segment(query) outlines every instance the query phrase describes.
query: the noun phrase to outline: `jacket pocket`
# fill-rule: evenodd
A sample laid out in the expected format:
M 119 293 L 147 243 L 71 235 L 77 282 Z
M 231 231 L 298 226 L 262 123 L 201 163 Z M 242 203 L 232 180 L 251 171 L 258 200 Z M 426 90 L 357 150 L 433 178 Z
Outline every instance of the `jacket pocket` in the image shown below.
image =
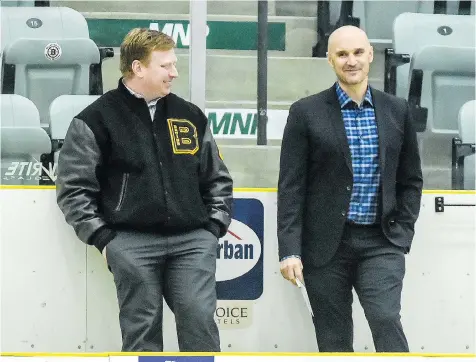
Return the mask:
M 115 208 L 115 211 L 120 211 L 120 210 L 122 206 L 126 195 L 128 182 L 130 173 L 124 173 L 122 178 L 122 182 L 120 190 L 119 197 L 117 204 Z

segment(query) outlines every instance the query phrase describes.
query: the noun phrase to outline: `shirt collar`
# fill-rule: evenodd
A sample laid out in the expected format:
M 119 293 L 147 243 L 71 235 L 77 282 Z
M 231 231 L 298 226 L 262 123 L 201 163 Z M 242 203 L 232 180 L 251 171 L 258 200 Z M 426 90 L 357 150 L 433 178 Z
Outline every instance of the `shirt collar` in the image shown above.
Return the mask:
M 353 101 L 342 88 L 338 82 L 336 82 L 336 91 L 338 99 L 341 109 L 345 107 L 349 102 L 353 102 Z M 372 96 L 370 91 L 370 87 L 367 87 L 366 94 L 365 92 L 364 100 L 363 104 L 368 103 L 372 107 L 373 107 L 373 103 Z
M 142 99 L 144 99 L 144 96 L 141 94 L 134 91 L 125 84 L 124 80 L 122 80 L 122 82 L 124 86 L 131 94 L 137 98 Z M 157 102 L 159 101 L 161 97 L 160 97 L 147 102 L 148 107 L 151 107 L 156 106 Z

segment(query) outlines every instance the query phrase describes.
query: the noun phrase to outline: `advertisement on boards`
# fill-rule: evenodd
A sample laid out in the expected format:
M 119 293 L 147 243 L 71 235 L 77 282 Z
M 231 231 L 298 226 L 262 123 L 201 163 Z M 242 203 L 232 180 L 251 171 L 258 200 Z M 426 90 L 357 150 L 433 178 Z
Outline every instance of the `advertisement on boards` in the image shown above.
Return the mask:
M 255 109 L 206 109 L 206 113 L 212 133 L 216 139 L 224 139 L 228 138 L 241 139 L 256 139 L 257 135 L 258 116 Z M 272 109 L 267 111 L 268 122 L 267 125 L 267 138 L 270 140 L 280 140 L 282 138 L 288 115 L 288 110 L 278 110 Z
M 249 198 L 234 199 L 233 208 L 233 218 L 227 233 L 224 237 L 220 238 L 217 248 L 217 307 L 215 313 L 215 319 L 220 329 L 245 328 L 252 325 L 253 301 L 258 299 L 263 293 L 263 252 L 264 230 L 264 207 L 260 200 Z

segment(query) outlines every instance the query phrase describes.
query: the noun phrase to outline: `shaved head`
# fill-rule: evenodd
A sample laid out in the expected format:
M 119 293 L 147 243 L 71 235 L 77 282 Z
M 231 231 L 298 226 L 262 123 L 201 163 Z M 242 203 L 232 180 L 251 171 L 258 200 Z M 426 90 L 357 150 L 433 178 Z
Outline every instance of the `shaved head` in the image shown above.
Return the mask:
M 339 28 L 332 32 L 328 40 L 328 52 L 329 54 L 336 51 L 336 49 L 343 48 L 352 48 L 358 46 L 370 48 L 370 43 L 366 34 L 363 30 L 357 27 L 348 25 L 349 26 L 343 26 Z
M 328 40 L 328 61 L 335 72 L 341 86 L 346 90 L 350 87 L 366 88 L 368 84 L 368 76 L 370 64 L 373 60 L 373 49 L 365 32 L 359 28 L 354 26 L 342 26 L 334 31 L 330 36 Z

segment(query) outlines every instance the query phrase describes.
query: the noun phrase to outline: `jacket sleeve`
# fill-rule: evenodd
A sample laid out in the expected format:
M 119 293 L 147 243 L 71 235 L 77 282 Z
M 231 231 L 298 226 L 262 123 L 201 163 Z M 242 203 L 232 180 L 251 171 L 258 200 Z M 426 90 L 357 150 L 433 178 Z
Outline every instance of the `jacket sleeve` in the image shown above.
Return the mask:
M 423 183 L 422 170 L 416 133 L 413 127 L 413 121 L 408 104 L 406 104 L 406 112 L 404 128 L 404 138 L 397 171 L 396 184 L 396 196 L 400 221 L 412 224 L 416 222 L 420 211 Z
M 200 166 L 200 181 L 202 197 L 207 208 L 210 220 L 206 228 L 218 238 L 225 235 L 231 222 L 232 205 L 233 197 L 233 181 L 222 159 L 212 134 L 210 128 L 206 126 L 202 144 Z
M 303 213 L 306 193 L 307 177 L 308 139 L 306 126 L 303 117 L 299 114 L 297 105 L 293 104 L 290 109 L 286 125 L 284 130 L 281 148 L 279 177 L 278 186 L 278 230 L 279 260 L 291 256 L 301 256 Z
M 70 125 L 58 158 L 58 174 L 56 185 L 57 203 L 64 215 L 66 222 L 73 227 L 79 239 L 88 245 L 95 245 L 101 252 L 104 247 L 115 235 L 114 231 L 109 229 L 99 212 L 97 200 L 100 190 L 100 185 L 97 177 L 97 173 L 102 163 L 101 153 L 94 134 L 84 121 L 75 118 Z

